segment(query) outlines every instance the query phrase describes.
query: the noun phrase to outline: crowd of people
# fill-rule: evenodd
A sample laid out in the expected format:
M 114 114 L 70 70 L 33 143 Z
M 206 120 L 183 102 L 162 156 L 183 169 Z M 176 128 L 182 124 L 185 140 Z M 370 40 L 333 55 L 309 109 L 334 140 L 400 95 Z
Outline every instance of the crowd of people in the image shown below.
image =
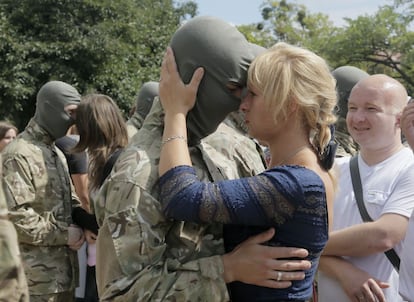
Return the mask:
M 218 18 L 203 16 L 186 21 L 173 35 L 162 62 L 159 80 L 146 82 L 139 89 L 135 105 L 127 122 L 111 96 L 97 93 L 81 95 L 73 85 L 55 80 L 46 83 L 38 90 L 35 114 L 21 133 L 8 121 L 0 122 L 0 256 L 0 301 L 96 302 L 101 301 L 268 301 L 358 302 L 414 301 L 414 211 L 414 104 L 399 81 L 383 74 L 370 74 L 353 66 L 345 66 L 332 70 L 324 59 L 310 50 L 280 42 L 267 49 L 251 43 L 233 26 Z

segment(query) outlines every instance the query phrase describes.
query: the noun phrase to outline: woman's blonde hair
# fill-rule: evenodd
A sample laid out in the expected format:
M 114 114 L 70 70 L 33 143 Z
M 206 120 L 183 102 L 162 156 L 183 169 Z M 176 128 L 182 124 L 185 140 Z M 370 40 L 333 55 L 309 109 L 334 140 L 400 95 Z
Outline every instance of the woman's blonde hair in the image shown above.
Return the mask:
M 303 121 L 309 130 L 311 143 L 320 156 L 323 152 L 331 137 L 330 127 L 336 120 L 334 109 L 337 101 L 336 88 L 336 83 L 325 60 L 309 50 L 280 42 L 275 45 L 257 57 L 252 63 L 248 72 L 248 82 L 250 86 L 262 92 L 265 102 L 274 113 L 275 122 L 286 119 L 292 106 L 297 106 L 303 117 Z
M 99 189 L 104 170 L 104 166 L 109 158 L 117 149 L 124 148 L 128 143 L 128 137 L 126 123 L 117 105 L 109 96 L 101 94 L 90 94 L 83 97 L 77 109 L 76 118 L 76 127 L 80 135 L 80 139 L 78 143 L 71 152 L 80 152 L 87 150 L 89 157 L 89 173 L 91 189 Z

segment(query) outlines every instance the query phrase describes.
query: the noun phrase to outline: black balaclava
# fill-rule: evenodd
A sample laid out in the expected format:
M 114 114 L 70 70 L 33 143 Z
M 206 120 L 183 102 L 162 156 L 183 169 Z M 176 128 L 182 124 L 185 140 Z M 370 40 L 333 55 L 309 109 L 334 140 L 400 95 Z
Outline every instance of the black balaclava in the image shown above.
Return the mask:
M 362 70 L 356 67 L 352 66 L 341 66 L 333 71 L 332 74 L 337 82 L 337 86 L 336 84 L 338 95 L 338 115 L 343 118 L 345 118 L 348 110 L 348 100 L 350 93 L 352 89 L 358 81 L 369 76 L 369 74 Z
M 241 87 L 246 86 L 248 67 L 255 56 L 255 49 L 235 27 L 224 21 L 214 17 L 200 16 L 192 19 L 184 24 L 173 36 L 171 42 L 180 75 L 184 83 L 189 83 L 194 72 L 200 66 L 204 68 L 204 76 L 200 84 L 194 108 L 188 113 L 187 121 L 189 145 L 196 145 L 201 139 L 214 132 L 218 126 L 230 112 L 238 110 L 241 99 L 233 96 L 225 84 L 232 82 Z
M 34 116 L 34 120 L 55 139 L 65 136 L 69 128 L 75 122 L 64 109 L 68 105 L 72 104 L 79 105 L 81 97 L 77 90 L 72 86 L 64 82 L 58 81 L 50 81 L 41 87 L 37 95 L 36 111 Z
M 142 85 L 137 97 L 136 103 L 136 107 L 135 112 L 139 114 L 144 120 L 152 106 L 154 98 L 155 97 L 159 95 L 159 84 L 158 82 L 150 81 L 151 82 L 147 82 Z

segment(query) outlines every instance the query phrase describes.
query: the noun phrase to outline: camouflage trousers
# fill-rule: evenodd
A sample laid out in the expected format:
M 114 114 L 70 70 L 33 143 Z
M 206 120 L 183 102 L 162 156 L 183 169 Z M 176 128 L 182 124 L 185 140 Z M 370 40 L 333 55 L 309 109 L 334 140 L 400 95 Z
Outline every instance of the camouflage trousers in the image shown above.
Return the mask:
M 16 232 L 11 222 L 0 218 L 0 302 L 15 302 L 29 301 L 28 294 L 28 288 L 19 251 Z
M 70 291 L 68 292 L 64 292 L 55 294 L 45 295 L 31 295 L 30 298 L 30 302 L 74 302 L 75 298 L 74 291 Z

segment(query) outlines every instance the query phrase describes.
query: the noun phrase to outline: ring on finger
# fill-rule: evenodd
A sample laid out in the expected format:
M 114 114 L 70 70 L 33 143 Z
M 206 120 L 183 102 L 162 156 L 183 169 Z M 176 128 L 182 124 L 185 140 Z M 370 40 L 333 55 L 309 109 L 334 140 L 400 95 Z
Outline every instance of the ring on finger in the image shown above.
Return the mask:
M 277 277 L 276 281 L 281 281 L 282 279 L 282 272 L 278 271 L 277 273 Z

